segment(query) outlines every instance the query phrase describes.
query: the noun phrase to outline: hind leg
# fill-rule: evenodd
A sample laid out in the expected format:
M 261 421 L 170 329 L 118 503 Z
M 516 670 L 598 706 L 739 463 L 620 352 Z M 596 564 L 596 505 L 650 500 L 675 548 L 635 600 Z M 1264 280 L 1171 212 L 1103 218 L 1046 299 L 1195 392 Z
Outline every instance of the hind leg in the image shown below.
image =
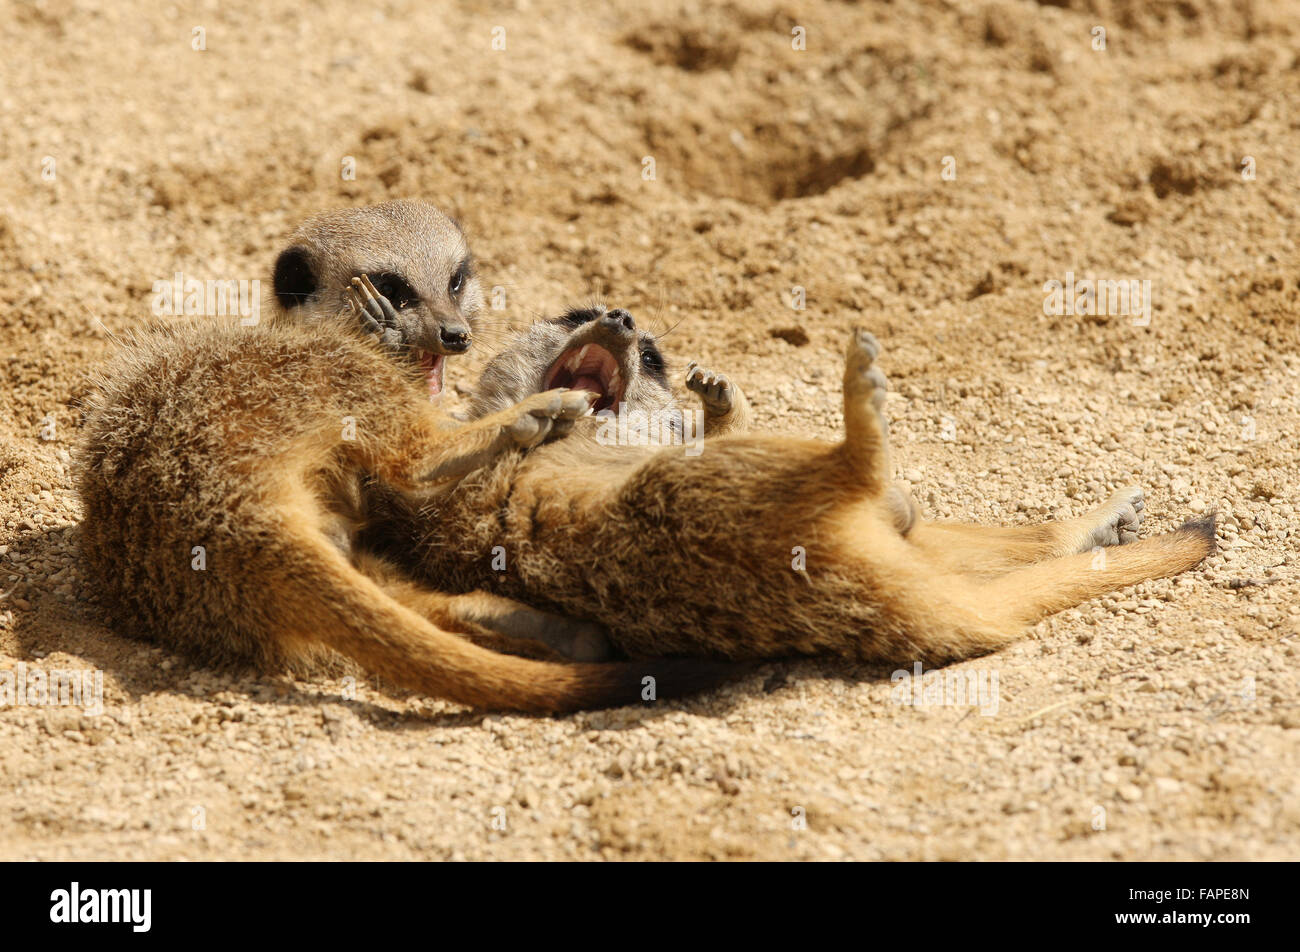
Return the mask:
M 887 424 L 882 413 L 888 384 L 885 375 L 874 365 L 880 349 L 875 336 L 862 329 L 854 329 L 847 349 L 844 382 L 844 412 L 846 436 L 840 452 L 853 471 L 856 486 L 868 497 L 879 496 L 889 521 L 901 535 L 907 536 L 920 519 L 919 509 L 908 491 L 891 479 Z
M 607 631 L 598 624 L 542 611 L 511 599 L 484 592 L 452 594 L 437 591 L 417 582 L 382 558 L 361 551 L 353 557 L 357 568 L 374 581 L 393 599 L 440 628 L 462 635 L 479 646 L 500 652 L 545 660 L 564 660 L 590 662 L 610 660 L 613 652 Z
M 511 599 L 485 592 L 476 592 L 445 597 L 444 608 L 450 624 L 472 624 L 484 627 L 505 638 L 542 643 L 562 659 L 583 662 L 597 662 L 610 660 L 614 653 L 607 630 L 599 624 L 539 610 Z
M 903 536 L 908 536 L 912 530 L 920 522 L 920 510 L 909 492 L 897 483 L 891 483 L 885 493 L 883 501 L 890 519 L 895 529 Z
M 1099 558 L 1087 551 L 1018 568 L 984 584 L 983 588 L 991 602 L 1001 603 L 1012 617 L 1026 624 L 1089 599 L 1138 582 L 1180 573 L 1197 565 L 1215 550 L 1215 521 L 1211 517 L 1186 523 L 1177 530 L 1125 545 Z
M 994 574 L 1008 571 L 1027 564 L 1135 541 L 1145 508 L 1144 492 L 1136 485 L 1117 490 L 1101 507 L 1083 515 L 1062 521 L 1026 526 L 1006 527 L 922 522 L 908 537 L 932 560 L 946 569 L 977 574 Z
M 850 564 L 873 560 L 888 567 L 863 580 L 862 601 L 874 600 L 880 607 L 878 622 L 858 647 L 858 656 L 870 660 L 919 660 L 931 663 L 946 663 L 995 650 L 1022 637 L 1028 626 L 1048 615 L 1138 582 L 1179 573 L 1198 564 L 1215 549 L 1213 519 L 1188 523 L 1181 529 L 1117 548 L 1100 561 L 1087 551 L 1023 566 L 992 579 L 980 579 L 964 572 L 943 569 L 906 539 L 873 537 L 869 559 L 861 552 L 862 526 L 847 526 L 841 559 L 848 555 Z

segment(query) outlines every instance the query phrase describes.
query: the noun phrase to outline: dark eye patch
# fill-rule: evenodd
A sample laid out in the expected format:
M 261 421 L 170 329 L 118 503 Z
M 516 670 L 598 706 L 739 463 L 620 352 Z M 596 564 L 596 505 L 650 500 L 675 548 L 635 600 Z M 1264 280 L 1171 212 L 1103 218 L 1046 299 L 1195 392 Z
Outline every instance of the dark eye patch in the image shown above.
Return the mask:
M 557 319 L 557 322 L 566 326 L 575 328 L 591 322 L 599 317 L 601 312 L 595 309 L 587 308 L 589 309 L 572 309 L 561 317 Z
M 377 292 L 388 300 L 396 309 L 400 310 L 418 304 L 419 296 L 401 275 L 391 272 L 380 272 L 368 275 Z
M 663 385 L 667 387 L 666 363 L 664 358 L 652 338 L 642 338 L 639 346 L 642 368 L 651 376 Z
M 460 264 L 449 281 L 448 290 L 452 297 L 459 295 L 472 274 L 472 263 L 470 259 L 466 258 Z

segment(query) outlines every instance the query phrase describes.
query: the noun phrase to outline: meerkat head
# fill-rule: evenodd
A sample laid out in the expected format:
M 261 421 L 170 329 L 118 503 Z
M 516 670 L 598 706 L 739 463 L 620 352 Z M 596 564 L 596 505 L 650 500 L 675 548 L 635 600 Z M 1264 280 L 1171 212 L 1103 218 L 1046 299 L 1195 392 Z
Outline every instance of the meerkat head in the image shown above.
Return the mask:
M 608 310 L 601 306 L 571 310 L 557 319 L 535 322 L 529 329 L 506 342 L 501 351 L 485 366 L 472 399 L 470 413 L 475 418 L 509 406 L 531 394 L 554 388 L 583 389 L 599 394 L 592 412 L 617 411 L 622 405 L 651 412 L 671 408 L 674 402 L 668 381 L 666 361 L 653 336 L 638 330 L 631 314 L 623 309 Z
M 466 237 L 458 224 L 430 204 L 400 199 L 373 206 L 338 210 L 311 218 L 297 229 L 275 263 L 273 281 L 276 300 L 285 314 L 307 321 L 336 318 L 351 311 L 346 291 L 355 277 L 368 276 L 376 291 L 389 301 L 396 315 L 395 328 L 412 361 L 425 370 L 431 395 L 442 392 L 445 357 L 465 352 L 473 341 L 473 332 L 484 305 L 484 297 Z

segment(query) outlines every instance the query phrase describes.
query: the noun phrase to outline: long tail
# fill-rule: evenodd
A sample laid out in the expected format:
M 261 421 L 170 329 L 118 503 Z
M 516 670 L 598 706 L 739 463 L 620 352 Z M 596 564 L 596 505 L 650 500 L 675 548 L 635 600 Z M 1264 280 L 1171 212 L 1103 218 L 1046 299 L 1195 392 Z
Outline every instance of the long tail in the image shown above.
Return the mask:
M 741 672 L 740 666 L 718 662 L 670 659 L 596 664 L 543 662 L 492 652 L 439 628 L 391 598 L 380 586 L 350 565 L 339 552 L 318 536 L 299 535 L 294 544 L 294 569 L 266 588 L 277 599 L 273 610 L 289 646 L 323 644 L 353 659 L 369 672 L 403 688 L 481 709 L 547 713 L 636 705 L 708 689 Z

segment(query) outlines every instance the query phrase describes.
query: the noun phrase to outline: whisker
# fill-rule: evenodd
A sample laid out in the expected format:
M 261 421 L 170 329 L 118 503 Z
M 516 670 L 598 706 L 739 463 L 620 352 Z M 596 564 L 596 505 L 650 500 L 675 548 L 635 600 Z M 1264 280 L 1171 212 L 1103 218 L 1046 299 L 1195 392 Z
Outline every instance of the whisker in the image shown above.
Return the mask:
M 657 342 L 670 335 L 680 324 L 682 319 L 679 319 L 678 321 L 671 325 L 668 329 L 657 335 L 651 335 L 653 340 Z

